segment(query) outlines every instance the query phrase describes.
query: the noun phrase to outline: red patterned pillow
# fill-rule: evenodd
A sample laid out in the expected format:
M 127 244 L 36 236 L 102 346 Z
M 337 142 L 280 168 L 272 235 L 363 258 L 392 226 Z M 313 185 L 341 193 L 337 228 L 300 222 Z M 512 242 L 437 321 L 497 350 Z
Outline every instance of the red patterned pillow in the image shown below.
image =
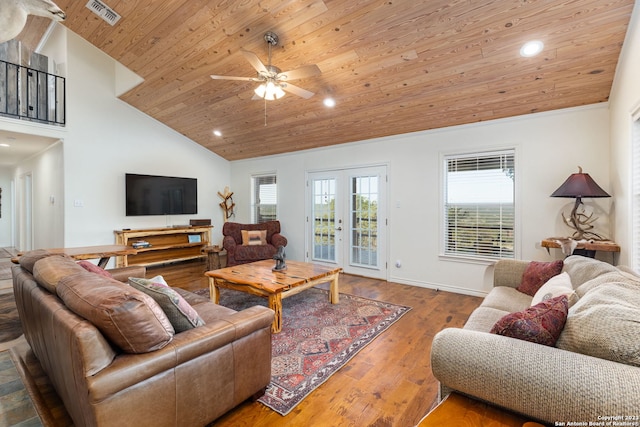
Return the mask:
M 517 290 L 533 297 L 542 285 L 543 285 L 551 278 L 561 273 L 563 266 L 563 261 L 561 260 L 550 262 L 540 262 L 534 261 L 530 262 L 523 273 L 522 280 Z
M 77 262 L 78 264 L 88 271 L 105 277 L 112 278 L 114 277 L 109 272 L 98 266 L 90 262 L 85 260 L 82 260 Z
M 564 327 L 567 318 L 568 310 L 568 299 L 566 295 L 563 295 L 544 301 L 521 312 L 511 313 L 500 319 L 492 328 L 490 332 L 496 334 L 519 339 L 549 346 L 554 346 Z

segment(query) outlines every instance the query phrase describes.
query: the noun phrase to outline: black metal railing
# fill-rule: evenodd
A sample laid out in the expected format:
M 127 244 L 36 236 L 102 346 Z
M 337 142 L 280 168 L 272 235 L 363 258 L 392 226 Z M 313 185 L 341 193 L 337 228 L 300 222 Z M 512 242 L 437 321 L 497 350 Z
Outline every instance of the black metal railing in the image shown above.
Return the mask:
M 66 108 L 65 97 L 66 84 L 65 78 L 27 67 L 0 60 L 0 115 L 55 125 L 65 125 Z

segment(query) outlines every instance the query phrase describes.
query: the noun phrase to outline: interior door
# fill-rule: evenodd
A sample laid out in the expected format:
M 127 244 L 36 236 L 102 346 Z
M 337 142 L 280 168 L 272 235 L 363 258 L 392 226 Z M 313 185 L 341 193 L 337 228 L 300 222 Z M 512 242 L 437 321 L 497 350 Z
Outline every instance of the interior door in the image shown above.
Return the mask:
M 308 186 L 307 245 L 306 257 L 307 261 L 340 266 L 346 273 L 385 279 L 387 275 L 386 242 L 386 166 L 376 167 L 360 168 L 309 173 L 307 182 Z

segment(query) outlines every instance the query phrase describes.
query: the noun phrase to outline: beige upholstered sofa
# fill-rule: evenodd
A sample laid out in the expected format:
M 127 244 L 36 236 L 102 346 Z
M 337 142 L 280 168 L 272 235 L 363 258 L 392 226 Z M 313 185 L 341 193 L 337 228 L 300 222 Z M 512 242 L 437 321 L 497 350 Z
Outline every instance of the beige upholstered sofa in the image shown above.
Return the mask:
M 90 272 L 68 257 L 48 254 L 42 250 L 23 254 L 12 270 L 15 298 L 25 337 L 76 426 L 204 426 L 248 398 L 260 395 L 271 380 L 271 325 L 274 313 L 265 307 L 255 306 L 239 312 L 214 304 L 207 299 L 183 290 L 150 284 L 141 278 L 134 282 L 142 287 L 146 284 L 162 297 L 170 295 L 168 307 L 134 286 L 102 275 L 104 271 Z M 145 274 L 143 270 L 120 272 L 120 278 L 126 281 L 129 274 Z M 175 298 L 176 291 L 182 298 Z
M 640 278 L 626 270 L 589 258 L 574 255 L 564 259 L 563 272 L 567 272 L 578 299 L 569 309 L 566 322 L 554 347 L 489 333 L 498 320 L 509 313 L 525 310 L 531 305 L 532 297 L 517 290 L 529 262 L 503 259 L 495 264 L 494 287 L 481 304 L 472 314 L 463 329 L 453 328 L 445 329 L 434 337 L 431 356 L 433 374 L 440 382 L 440 399 L 453 390 L 551 424 L 573 422 L 593 423 L 625 420 L 602 417 L 637 417 L 631 420 L 639 423 L 640 409 Z

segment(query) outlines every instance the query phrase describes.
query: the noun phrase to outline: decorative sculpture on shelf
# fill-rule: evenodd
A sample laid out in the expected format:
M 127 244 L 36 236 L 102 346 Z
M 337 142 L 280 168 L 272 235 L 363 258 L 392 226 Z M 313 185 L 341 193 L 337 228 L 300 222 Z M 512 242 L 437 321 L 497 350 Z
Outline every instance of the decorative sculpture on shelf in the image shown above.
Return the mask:
M 47 0 L 0 0 L 0 44 L 18 36 L 26 24 L 28 15 L 33 15 L 45 17 L 57 21 L 63 21 L 67 18 L 65 12 L 56 5 L 53 1 Z
M 224 194 L 218 191 L 218 195 L 224 200 L 219 204 L 223 210 L 225 215 L 224 219 L 225 223 L 230 217 L 234 215 L 234 210 L 235 204 L 232 199 L 233 193 L 229 191 L 229 187 L 225 187 Z
M 277 251 L 275 255 L 273 257 L 274 260 L 276 260 L 276 264 L 272 271 L 282 271 L 287 269 L 285 262 L 285 251 L 284 246 L 279 246 Z

